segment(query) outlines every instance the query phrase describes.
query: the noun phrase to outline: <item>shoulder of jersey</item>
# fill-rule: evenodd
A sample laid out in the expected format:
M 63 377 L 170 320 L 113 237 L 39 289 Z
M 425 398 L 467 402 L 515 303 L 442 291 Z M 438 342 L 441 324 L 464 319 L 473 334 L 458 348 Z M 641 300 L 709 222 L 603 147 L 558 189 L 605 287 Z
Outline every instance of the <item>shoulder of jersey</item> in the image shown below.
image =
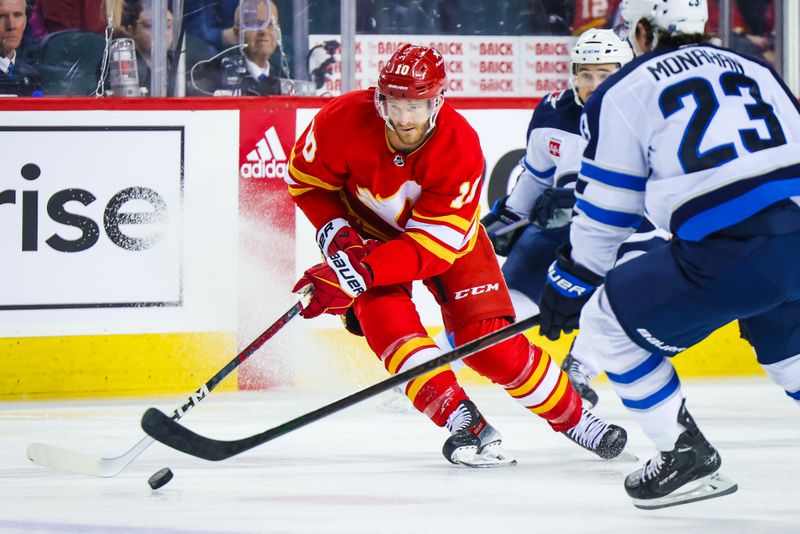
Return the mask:
M 445 100 L 441 110 L 437 119 L 437 128 L 448 132 L 448 135 L 455 135 L 462 139 L 466 136 L 474 138 L 477 143 L 478 138 L 477 134 L 464 116 L 460 113 L 450 104 Z
M 589 102 L 595 103 L 599 102 L 609 90 L 613 88 L 618 82 L 635 71 L 638 67 L 656 57 L 668 53 L 675 48 L 666 48 L 645 53 L 635 58 L 611 75 L 595 90 Z
M 568 89 L 563 91 L 554 91 L 546 95 L 541 101 L 553 109 L 558 109 L 572 104 L 576 104 L 574 98 L 574 89 Z
M 349 117 L 354 114 L 359 115 L 364 112 L 373 113 L 378 118 L 378 113 L 374 106 L 374 97 L 371 89 L 353 91 L 337 97 L 324 105 L 320 111 L 323 116 L 328 116 L 335 115 L 341 117 Z
M 574 133 L 578 133 L 578 122 L 582 109 L 575 100 L 572 88 L 567 90 L 555 92 L 546 95 L 536 107 L 531 120 L 529 131 L 536 128 L 552 128 Z

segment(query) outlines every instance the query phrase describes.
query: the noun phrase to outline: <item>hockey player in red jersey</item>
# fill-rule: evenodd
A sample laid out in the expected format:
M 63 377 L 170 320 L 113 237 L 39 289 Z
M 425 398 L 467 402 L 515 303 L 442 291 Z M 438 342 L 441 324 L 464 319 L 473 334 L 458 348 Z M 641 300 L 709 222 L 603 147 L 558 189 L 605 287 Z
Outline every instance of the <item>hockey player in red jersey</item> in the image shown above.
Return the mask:
M 354 317 L 369 345 L 392 375 L 437 356 L 440 351 L 423 326 L 411 297 L 412 281 L 421 280 L 439 303 L 446 330 L 454 333 L 456 346 L 508 325 L 514 318 L 514 311 L 491 244 L 478 219 L 484 160 L 478 138 L 465 119 L 444 101 L 445 74 L 443 57 L 433 48 L 405 45 L 394 54 L 379 74 L 378 87 L 344 94 L 323 107 L 292 149 L 288 182 L 291 196 L 317 230 L 317 241 L 326 261 L 307 270 L 293 290 L 313 285 L 313 299 L 301 315 L 309 319 L 324 313 Z M 563 372 L 547 353 L 519 335 L 465 359 L 467 365 L 503 387 L 515 399 L 573 441 L 604 458 L 619 456 L 626 442 L 625 429 L 608 424 L 581 408 L 581 400 Z M 500 435 L 483 417 L 459 385 L 449 365 L 410 381 L 404 390 L 416 408 L 451 433 L 442 450 L 448 461 L 474 466 L 515 464 L 500 448 Z

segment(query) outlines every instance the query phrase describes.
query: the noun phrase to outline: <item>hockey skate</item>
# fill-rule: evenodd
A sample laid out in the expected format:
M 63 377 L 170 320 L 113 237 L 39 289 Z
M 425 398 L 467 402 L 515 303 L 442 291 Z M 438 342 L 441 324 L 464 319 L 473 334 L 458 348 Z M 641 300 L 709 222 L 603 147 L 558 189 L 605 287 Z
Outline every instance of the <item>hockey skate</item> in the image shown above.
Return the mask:
M 590 387 L 589 383 L 592 377 L 590 370 L 578 360 L 568 353 L 560 368 L 565 371 L 573 387 L 582 399 L 585 407 L 589 409 L 594 408 L 599 400 L 597 394 L 594 389 Z
M 446 459 L 452 463 L 477 468 L 498 467 L 515 465 L 517 461 L 503 450 L 501 444 L 502 438 L 499 432 L 488 423 L 471 400 L 463 400 L 448 418 L 445 426 L 452 434 L 444 443 L 442 451 Z
M 722 461 L 715 448 L 707 441 L 686 409 L 684 400 L 678 415 L 678 421 L 686 430 L 680 434 L 672 451 L 664 452 L 647 461 L 643 467 L 627 476 L 624 483 L 626 491 L 632 499 L 635 506 L 642 509 L 656 509 L 718 497 L 733 493 L 738 489 L 737 483 L 718 473 Z
M 562 433 L 573 442 L 607 460 L 620 457 L 627 442 L 627 432 L 621 427 L 607 423 L 583 408 L 581 418 L 577 425 Z

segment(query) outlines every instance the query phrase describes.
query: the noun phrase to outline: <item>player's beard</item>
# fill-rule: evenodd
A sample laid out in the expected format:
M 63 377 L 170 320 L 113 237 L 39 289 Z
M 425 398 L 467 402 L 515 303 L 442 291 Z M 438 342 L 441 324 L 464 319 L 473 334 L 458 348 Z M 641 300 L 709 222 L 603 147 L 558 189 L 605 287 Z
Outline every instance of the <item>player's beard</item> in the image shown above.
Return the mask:
M 404 145 L 396 148 L 403 149 L 416 148 L 423 140 L 427 131 L 427 126 L 426 122 L 421 124 L 405 125 L 394 125 L 395 132 L 399 140 Z

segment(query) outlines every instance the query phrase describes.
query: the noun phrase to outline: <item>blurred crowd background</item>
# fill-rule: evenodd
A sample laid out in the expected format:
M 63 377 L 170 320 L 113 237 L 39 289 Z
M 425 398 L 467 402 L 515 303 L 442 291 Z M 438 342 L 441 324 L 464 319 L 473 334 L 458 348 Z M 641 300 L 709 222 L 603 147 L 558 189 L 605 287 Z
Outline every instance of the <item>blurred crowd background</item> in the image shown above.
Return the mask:
M 354 25 L 356 35 L 416 36 L 576 36 L 590 28 L 620 28 L 619 0 L 288 0 L 0 0 L 0 38 L 4 53 L 0 60 L 0 93 L 24 95 L 202 96 L 206 95 L 331 94 L 322 85 L 335 72 L 340 56 L 342 6 L 355 4 Z M 721 36 L 720 43 L 780 67 L 776 47 L 776 16 L 785 0 L 709 0 L 710 17 L 707 32 Z

